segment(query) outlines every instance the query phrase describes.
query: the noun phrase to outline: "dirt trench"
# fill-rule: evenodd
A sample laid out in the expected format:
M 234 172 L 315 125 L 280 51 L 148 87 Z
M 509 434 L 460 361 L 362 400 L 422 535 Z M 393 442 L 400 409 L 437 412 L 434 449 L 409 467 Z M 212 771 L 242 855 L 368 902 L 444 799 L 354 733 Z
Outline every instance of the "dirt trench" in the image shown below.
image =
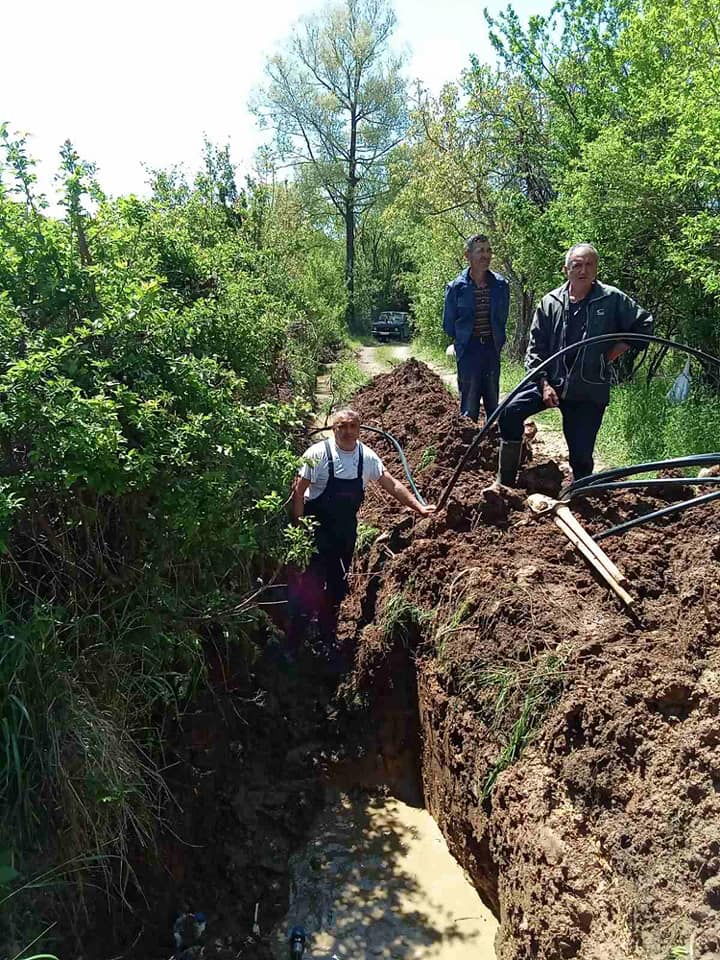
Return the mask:
M 496 461 L 496 439 L 488 438 L 462 476 L 444 512 L 431 519 L 401 518 L 378 490 L 369 490 L 361 517 L 372 545 L 353 563 L 353 590 L 343 609 L 340 638 L 355 654 L 355 667 L 343 690 L 345 698 L 367 699 L 372 716 L 383 718 L 410 675 L 416 688 L 424 798 L 452 850 L 500 921 L 496 950 L 501 960 L 720 957 L 720 655 L 718 648 L 720 513 L 710 505 L 606 541 L 604 546 L 630 579 L 637 614 L 622 610 L 551 522 L 532 519 L 524 500 L 528 489 L 556 493 L 563 476 L 557 465 L 528 462 L 520 481 L 527 489 L 499 494 L 490 488 Z M 436 499 L 473 434 L 473 425 L 457 417 L 455 402 L 429 368 L 412 360 L 377 378 L 353 399 L 364 422 L 390 430 L 402 444 L 426 500 Z M 621 494 L 579 502 L 575 512 L 591 533 L 690 493 L 668 487 L 667 498 Z M 378 726 L 378 752 L 390 765 L 404 735 Z M 395 476 L 403 473 L 390 445 L 374 438 L 372 443 Z
M 284 656 L 281 623 L 267 623 L 255 640 L 259 658 L 211 656 L 212 683 L 205 700 L 167 740 L 167 776 L 173 800 L 166 831 L 156 851 L 137 851 L 133 865 L 144 892 L 127 891 L 132 909 L 99 910 L 82 945 L 69 945 L 61 956 L 89 960 L 128 957 L 162 960 L 172 954 L 172 920 L 179 910 L 203 910 L 210 917 L 205 942 L 187 957 L 271 960 L 273 930 L 288 910 L 292 858 L 306 843 L 331 791 L 344 790 L 353 804 L 383 793 L 428 806 L 456 858 L 500 923 L 495 948 L 500 960 L 720 958 L 720 653 L 718 649 L 720 515 L 711 505 L 605 543 L 608 552 L 630 578 L 638 616 L 634 619 L 619 607 L 550 521 L 534 521 L 524 506 L 528 489 L 556 492 L 564 476 L 557 464 L 527 460 L 518 492 L 489 490 L 496 463 L 496 439 L 490 437 L 478 450 L 441 515 L 423 521 L 400 513 L 377 488 L 370 488 L 360 517 L 365 526 L 339 628 L 340 645 L 353 667 L 339 679 L 320 651 L 306 649 L 294 663 Z M 476 429 L 457 415 L 456 402 L 435 373 L 411 360 L 374 379 L 354 400 L 364 422 L 388 428 L 400 441 L 426 499 L 436 499 Z M 590 531 L 663 504 L 662 499 L 622 494 L 577 506 L 577 513 Z M 371 443 L 396 477 L 403 474 L 392 448 L 374 434 Z M 392 956 L 423 956 L 421 935 L 400 939 Z M 258 903 L 260 934 L 252 925 Z M 668 498 L 685 495 L 668 487 Z

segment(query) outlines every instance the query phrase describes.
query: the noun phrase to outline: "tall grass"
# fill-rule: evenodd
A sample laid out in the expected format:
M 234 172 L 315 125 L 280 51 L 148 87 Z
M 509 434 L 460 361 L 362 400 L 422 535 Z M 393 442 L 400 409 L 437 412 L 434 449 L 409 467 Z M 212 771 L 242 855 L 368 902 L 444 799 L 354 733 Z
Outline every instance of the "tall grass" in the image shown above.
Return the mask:
M 385 640 L 391 642 L 399 640 L 403 646 L 407 647 L 413 635 L 419 634 L 432 617 L 430 612 L 422 609 L 415 604 L 401 591 L 389 597 L 384 606 L 379 621 L 380 630 Z
M 707 389 L 695 386 L 687 400 L 680 404 L 671 404 L 666 397 L 668 385 L 666 380 L 655 380 L 650 383 L 627 383 L 614 388 L 610 404 L 606 412 L 600 437 L 600 445 L 604 456 L 612 462 L 621 465 L 716 451 L 720 448 L 720 397 Z
M 143 612 L 143 598 L 137 595 L 99 616 L 70 617 L 61 607 L 38 603 L 32 611 L 11 609 L 5 597 L 0 597 L 0 809 L 4 810 L 0 830 L 0 860 L 8 860 L 11 869 L 0 876 L 0 901 L 12 899 L 0 916 L 0 943 L 28 942 L 26 892 L 50 888 L 61 894 L 70 876 L 75 879 L 68 909 L 81 912 L 84 885 L 99 886 L 110 896 L 123 900 L 134 876 L 130 864 L 131 850 L 151 846 L 169 796 L 159 765 L 162 754 L 159 729 L 152 722 L 154 712 L 180 711 L 201 681 L 204 669 L 199 639 L 191 634 L 167 636 L 156 618 Z

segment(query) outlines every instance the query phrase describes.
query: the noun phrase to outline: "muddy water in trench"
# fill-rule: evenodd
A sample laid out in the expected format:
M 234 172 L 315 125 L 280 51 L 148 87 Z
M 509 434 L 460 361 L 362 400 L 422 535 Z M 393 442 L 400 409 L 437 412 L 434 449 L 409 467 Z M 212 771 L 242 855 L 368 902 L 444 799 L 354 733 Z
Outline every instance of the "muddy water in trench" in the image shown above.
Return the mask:
M 448 850 L 440 830 L 428 812 L 391 797 L 336 791 L 329 792 L 327 804 L 318 818 L 306 844 L 291 860 L 291 889 L 287 916 L 272 932 L 272 950 L 277 960 L 288 958 L 288 935 L 293 925 L 301 925 L 309 936 L 304 960 L 370 960 L 379 957 L 425 960 L 495 960 L 494 941 L 498 925 Z M 372 376 L 390 370 L 390 363 L 377 357 L 375 347 L 363 347 L 358 357 L 359 367 Z M 320 410 L 329 398 L 329 371 L 318 382 L 317 406 Z M 399 345 L 385 352 L 400 362 L 412 355 L 410 347 Z M 324 417 L 316 425 L 323 426 Z
M 497 923 L 450 854 L 438 828 L 428 812 L 387 796 L 338 792 L 331 794 L 303 849 L 291 859 L 291 885 L 288 915 L 273 933 L 273 955 L 280 960 L 288 958 L 288 934 L 293 925 L 303 925 L 308 936 L 305 960 L 400 958 L 407 960 L 488 960 L 495 957 L 493 946 Z

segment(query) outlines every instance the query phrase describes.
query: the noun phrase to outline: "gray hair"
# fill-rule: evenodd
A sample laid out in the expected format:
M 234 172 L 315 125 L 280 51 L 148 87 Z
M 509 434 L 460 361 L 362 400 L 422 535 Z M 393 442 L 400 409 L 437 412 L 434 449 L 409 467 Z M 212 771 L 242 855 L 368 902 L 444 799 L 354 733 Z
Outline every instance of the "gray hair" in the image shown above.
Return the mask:
M 565 267 L 567 267 L 574 255 L 578 250 L 583 249 L 590 251 L 594 256 L 597 262 L 599 259 L 599 255 L 597 250 L 594 245 L 588 242 L 579 242 L 570 247 L 565 256 Z
M 464 253 L 471 253 L 475 245 L 479 243 L 489 242 L 489 237 L 484 234 L 476 234 L 467 238 L 464 245 Z
M 361 420 L 359 413 L 354 410 L 349 408 L 345 408 L 337 411 L 334 415 L 332 423 L 333 428 L 338 425 L 339 422 L 347 420 L 357 424 L 359 427 Z

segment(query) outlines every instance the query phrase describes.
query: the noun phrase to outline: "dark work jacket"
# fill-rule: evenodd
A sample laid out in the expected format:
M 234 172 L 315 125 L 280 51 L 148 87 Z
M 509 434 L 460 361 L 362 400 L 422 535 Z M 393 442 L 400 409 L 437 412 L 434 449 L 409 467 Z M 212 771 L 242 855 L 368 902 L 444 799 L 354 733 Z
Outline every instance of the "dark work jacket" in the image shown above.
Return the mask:
M 445 334 L 454 339 L 456 358 L 461 358 L 471 339 L 475 321 L 475 285 L 469 276 L 469 266 L 447 285 L 444 306 L 443 327 Z M 509 306 L 509 283 L 501 274 L 488 270 L 488 282 L 490 289 L 490 325 L 495 349 L 499 355 L 506 339 L 506 328 Z
M 610 401 L 611 368 L 604 356 L 613 346 L 612 340 L 580 349 L 555 361 L 546 369 L 548 379 L 564 399 L 606 404 Z M 595 281 L 587 298 L 587 325 L 583 339 L 610 333 L 653 333 L 653 317 L 618 288 Z M 528 371 L 540 367 L 547 358 L 570 344 L 566 342 L 570 303 L 567 282 L 546 295 L 537 307 L 531 326 L 525 364 Z

